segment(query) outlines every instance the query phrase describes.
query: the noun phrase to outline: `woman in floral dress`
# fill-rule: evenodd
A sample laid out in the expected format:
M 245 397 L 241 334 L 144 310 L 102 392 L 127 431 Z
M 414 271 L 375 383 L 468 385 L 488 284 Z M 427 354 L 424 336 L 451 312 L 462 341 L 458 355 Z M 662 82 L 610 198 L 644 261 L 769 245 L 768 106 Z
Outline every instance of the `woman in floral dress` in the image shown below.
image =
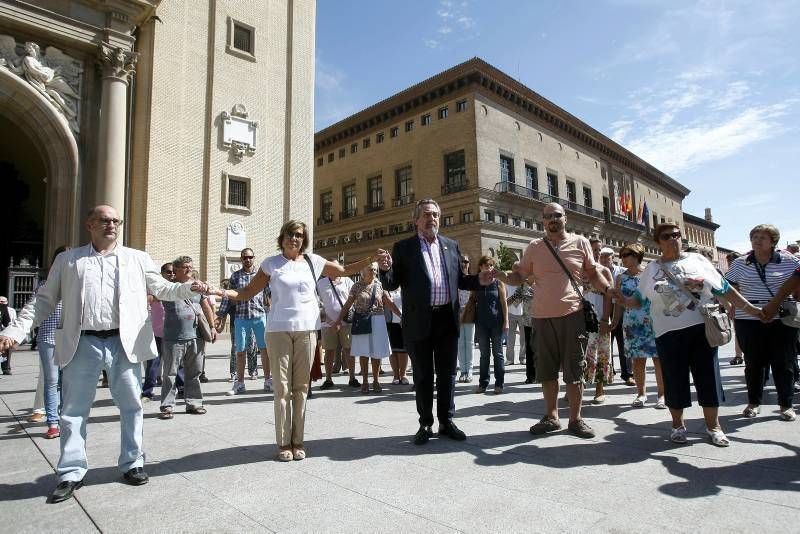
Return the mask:
M 659 409 L 665 408 L 661 368 L 661 364 L 657 353 L 649 303 L 639 308 L 627 308 L 623 313 L 614 313 L 615 321 L 612 329 L 617 326 L 620 317 L 622 317 L 625 349 L 626 356 L 632 359 L 637 393 L 632 406 L 638 408 L 643 407 L 647 400 L 646 389 L 646 361 L 648 357 L 652 358 L 655 369 L 657 388 L 657 400 L 655 407 Z M 630 244 L 623 247 L 620 251 L 620 257 L 623 265 L 627 270 L 620 274 L 617 279 L 617 287 L 626 298 L 632 296 L 638 287 L 642 270 L 641 264 L 644 254 L 644 248 L 638 244 Z M 618 301 L 617 306 L 623 305 Z

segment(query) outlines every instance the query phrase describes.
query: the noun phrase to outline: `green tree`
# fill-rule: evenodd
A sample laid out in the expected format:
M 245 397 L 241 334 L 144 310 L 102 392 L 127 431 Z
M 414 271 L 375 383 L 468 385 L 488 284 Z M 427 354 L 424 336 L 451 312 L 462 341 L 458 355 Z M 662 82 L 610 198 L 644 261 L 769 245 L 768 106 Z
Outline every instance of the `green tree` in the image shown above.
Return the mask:
M 517 257 L 509 248 L 505 246 L 503 242 L 500 242 L 497 253 L 498 267 L 500 270 L 507 271 L 511 270 L 514 262 L 517 261 Z

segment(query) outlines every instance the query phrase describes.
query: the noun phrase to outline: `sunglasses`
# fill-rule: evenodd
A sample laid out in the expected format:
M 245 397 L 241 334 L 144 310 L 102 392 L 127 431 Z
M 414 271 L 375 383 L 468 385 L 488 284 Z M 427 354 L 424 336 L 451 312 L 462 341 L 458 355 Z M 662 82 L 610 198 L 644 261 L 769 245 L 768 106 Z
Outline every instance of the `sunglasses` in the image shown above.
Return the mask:
M 675 231 L 673 232 L 669 232 L 661 233 L 659 236 L 659 240 L 679 239 L 682 237 L 682 233 L 679 231 Z
M 242 256 L 241 258 L 244 260 L 251 260 L 255 258 L 255 256 L 249 255 L 247 256 Z
M 555 212 L 551 213 L 543 214 L 543 219 L 548 220 L 554 219 L 558 219 L 562 218 L 565 214 L 558 212 Z
M 294 232 L 292 233 L 288 233 L 283 236 L 287 239 L 295 238 L 298 239 L 304 239 L 305 235 L 306 234 L 298 232 Z

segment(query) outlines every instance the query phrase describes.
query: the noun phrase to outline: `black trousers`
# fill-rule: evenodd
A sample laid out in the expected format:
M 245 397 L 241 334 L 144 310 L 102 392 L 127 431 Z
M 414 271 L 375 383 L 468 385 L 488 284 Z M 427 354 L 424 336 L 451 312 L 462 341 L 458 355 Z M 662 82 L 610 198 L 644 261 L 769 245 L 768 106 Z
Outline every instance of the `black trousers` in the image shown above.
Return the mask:
M 737 335 L 744 355 L 745 367 L 745 377 L 748 394 L 748 403 L 761 406 L 766 373 L 771 367 L 774 384 L 777 392 L 779 405 L 783 407 L 791 406 L 793 398 L 793 384 L 795 380 L 794 363 L 796 359 L 795 344 L 797 337 L 797 329 L 791 328 L 776 320 L 769 323 L 763 323 L 757 320 L 736 319 L 735 324 Z
M 458 326 L 454 324 L 453 312 L 448 305 L 434 310 L 432 314 L 432 321 L 429 337 L 413 341 L 405 339 L 405 345 L 412 362 L 416 399 L 416 404 L 420 426 L 430 426 L 434 423 L 433 412 L 434 378 L 436 378 L 437 416 L 440 424 L 448 423 L 453 419 L 455 411 L 454 396 L 457 362 Z M 444 335 L 443 332 L 454 332 L 454 335 Z
M 629 361 L 625 354 L 623 326 L 622 321 L 620 321 L 617 327 L 612 332 L 612 344 L 615 340 L 616 342 L 618 350 L 618 355 L 620 363 L 620 370 L 622 381 L 632 377 L 633 375 Z
M 534 349 L 535 345 L 535 336 L 536 334 L 532 327 L 526 326 L 524 327 L 526 354 L 526 360 L 525 365 L 526 369 L 526 379 L 530 381 L 535 381 L 536 377 L 535 366 L 535 353 Z

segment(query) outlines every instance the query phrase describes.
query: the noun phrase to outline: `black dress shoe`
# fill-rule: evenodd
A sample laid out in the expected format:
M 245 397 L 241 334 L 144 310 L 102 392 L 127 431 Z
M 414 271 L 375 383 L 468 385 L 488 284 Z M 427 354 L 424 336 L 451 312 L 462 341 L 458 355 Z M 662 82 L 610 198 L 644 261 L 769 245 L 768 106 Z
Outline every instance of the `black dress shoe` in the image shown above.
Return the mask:
M 146 484 L 149 480 L 148 474 L 144 471 L 142 467 L 137 467 L 131 469 L 124 473 L 123 477 L 126 482 L 131 485 L 137 486 Z
M 438 432 L 440 436 L 445 436 L 449 437 L 454 440 L 463 441 L 467 439 L 466 434 L 457 427 L 454 422 L 450 422 L 445 424 L 440 424 Z
M 421 426 L 415 435 L 413 440 L 415 445 L 422 445 L 428 442 L 433 435 L 432 430 L 430 426 Z
M 78 481 L 63 481 L 58 484 L 51 494 L 50 499 L 50 503 L 58 503 L 66 500 L 72 497 L 73 493 L 83 485 L 83 479 Z

